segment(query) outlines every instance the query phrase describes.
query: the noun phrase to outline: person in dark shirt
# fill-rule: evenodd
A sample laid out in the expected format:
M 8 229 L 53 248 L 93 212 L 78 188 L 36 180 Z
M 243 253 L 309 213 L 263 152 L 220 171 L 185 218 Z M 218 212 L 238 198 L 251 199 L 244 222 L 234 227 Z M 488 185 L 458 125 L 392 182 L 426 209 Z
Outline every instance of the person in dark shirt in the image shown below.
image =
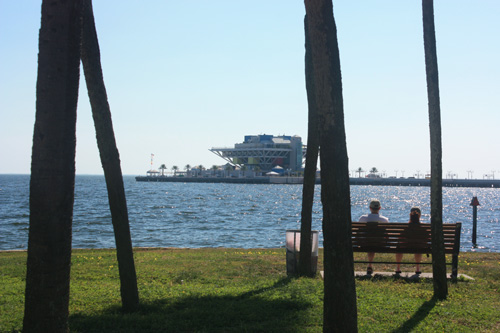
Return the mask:
M 409 223 L 412 225 L 416 225 L 420 224 L 421 211 L 419 207 L 412 207 L 410 211 L 410 218 Z M 414 256 L 416 264 L 416 269 L 415 273 L 418 275 L 422 274 L 421 273 L 420 268 L 420 263 L 422 259 L 422 254 L 416 253 Z M 397 265 L 395 274 L 397 275 L 401 274 L 400 265 L 401 262 L 403 257 L 403 253 L 396 253 L 396 261 Z

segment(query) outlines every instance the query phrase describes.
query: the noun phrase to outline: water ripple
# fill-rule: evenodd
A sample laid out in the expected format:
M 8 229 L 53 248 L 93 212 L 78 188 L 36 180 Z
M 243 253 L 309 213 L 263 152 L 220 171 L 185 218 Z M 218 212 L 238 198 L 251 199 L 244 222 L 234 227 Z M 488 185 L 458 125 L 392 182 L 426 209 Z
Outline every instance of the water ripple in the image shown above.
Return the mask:
M 264 248 L 283 247 L 285 230 L 300 228 L 302 187 L 297 185 L 202 184 L 190 183 L 137 183 L 133 177 L 124 177 L 133 246 L 196 247 L 219 247 Z M 443 223 L 463 222 L 461 246 L 463 251 L 499 251 L 500 229 L 500 189 L 454 188 L 443 188 Z M 73 248 L 115 247 L 114 238 L 105 183 L 103 176 L 76 176 L 73 228 Z M 29 220 L 29 176 L 0 175 L 0 249 L 23 249 L 27 247 Z M 351 186 L 351 212 L 353 220 L 366 213 L 371 198 L 378 198 L 382 203 L 382 213 L 392 221 L 407 221 L 410 207 L 420 206 L 423 214 L 422 219 L 428 223 L 430 216 L 430 189 L 422 187 Z M 481 204 L 478 209 L 478 225 L 477 234 L 479 247 L 473 250 L 471 242 L 472 226 L 472 209 L 469 204 L 473 196 L 477 196 Z M 322 208 L 320 198 L 320 186 L 317 185 L 313 209 L 313 229 L 320 231 L 320 247 L 322 242 Z

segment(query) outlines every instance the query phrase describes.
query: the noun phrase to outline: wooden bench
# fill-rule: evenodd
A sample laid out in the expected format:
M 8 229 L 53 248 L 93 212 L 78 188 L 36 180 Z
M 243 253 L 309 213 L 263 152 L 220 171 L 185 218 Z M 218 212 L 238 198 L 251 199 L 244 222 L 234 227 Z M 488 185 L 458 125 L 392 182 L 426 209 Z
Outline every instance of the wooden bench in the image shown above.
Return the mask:
M 431 243 L 431 225 L 427 223 L 416 224 L 393 222 L 352 222 L 352 236 L 353 252 L 397 253 L 416 254 L 432 254 Z M 452 266 L 452 272 L 451 277 L 456 278 L 458 274 L 458 258 L 460 247 L 461 223 L 447 223 L 443 225 L 445 249 L 445 254 L 452 254 L 451 262 L 445 263 Z M 373 261 L 373 263 L 384 264 L 392 264 L 397 262 L 395 260 L 390 262 L 384 261 Z M 402 264 L 417 264 L 414 262 L 402 262 Z M 355 261 L 355 263 L 368 263 L 368 261 Z M 432 264 L 431 262 L 427 262 L 422 264 Z

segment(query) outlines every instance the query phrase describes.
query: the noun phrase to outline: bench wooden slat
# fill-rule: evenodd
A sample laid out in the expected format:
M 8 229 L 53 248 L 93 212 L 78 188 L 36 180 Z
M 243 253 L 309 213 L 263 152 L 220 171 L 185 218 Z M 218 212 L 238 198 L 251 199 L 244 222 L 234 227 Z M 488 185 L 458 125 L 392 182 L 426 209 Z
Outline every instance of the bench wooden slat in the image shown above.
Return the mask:
M 352 238 L 353 252 L 403 253 L 416 254 L 414 253 L 428 254 L 432 253 L 432 248 L 431 225 L 427 223 L 414 224 L 397 222 L 352 222 Z M 458 257 L 460 245 L 461 223 L 453 223 L 451 224 L 443 224 L 444 245 L 445 253 L 452 254 L 452 276 L 457 277 L 458 261 Z

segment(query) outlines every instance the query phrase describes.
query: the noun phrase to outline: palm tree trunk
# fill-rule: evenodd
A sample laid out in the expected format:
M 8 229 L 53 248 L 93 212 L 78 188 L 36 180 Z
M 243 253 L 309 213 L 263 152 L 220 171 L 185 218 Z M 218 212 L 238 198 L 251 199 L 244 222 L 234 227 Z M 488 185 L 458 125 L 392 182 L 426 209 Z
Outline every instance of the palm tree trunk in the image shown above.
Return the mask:
M 312 218 L 312 213 L 314 201 L 314 195 L 316 180 L 316 174 L 319 146 L 319 138 L 317 116 L 317 109 L 314 96 L 314 88 L 311 52 L 307 29 L 307 16 L 304 20 L 305 32 L 305 66 L 306 86 L 308 102 L 308 132 L 306 161 L 304 173 L 301 219 L 301 237 L 300 252 L 301 254 L 299 264 L 299 275 L 304 276 L 313 276 L 311 256 L 305 254 L 310 254 L 312 250 L 312 240 L 311 236 Z
M 97 143 L 105 176 L 115 238 L 120 277 L 122 303 L 124 310 L 133 311 L 138 307 L 139 303 L 136 274 L 134 262 L 127 207 L 118 150 L 116 145 L 109 106 L 100 63 L 100 53 L 94 20 L 91 0 L 85 0 L 84 18 L 82 34 L 82 49 L 81 56 L 96 132 Z
M 315 99 L 317 106 L 320 138 L 321 192 L 323 208 L 324 258 L 324 315 L 323 332 L 337 331 L 348 332 L 357 332 L 357 312 L 351 232 L 350 194 L 348 162 L 344 123 L 341 72 L 336 28 L 331 0 L 305 0 L 308 36 L 311 47 Z
M 49 1 L 43 0 L 42 5 L 41 27 L 39 37 L 38 72 L 37 82 L 36 115 L 33 142 L 30 189 L 30 218 L 23 332 L 68 332 L 68 310 L 70 286 L 71 242 L 75 174 L 76 114 L 78 98 L 82 1 Z
M 432 241 L 432 259 L 434 292 L 434 296 L 440 299 L 445 299 L 448 294 L 448 290 L 446 276 L 446 266 L 442 220 L 442 156 L 441 133 L 440 105 L 439 90 L 438 71 L 436 45 L 434 21 L 433 0 L 422 0 L 425 58 L 427 83 L 431 152 L 431 219 Z

